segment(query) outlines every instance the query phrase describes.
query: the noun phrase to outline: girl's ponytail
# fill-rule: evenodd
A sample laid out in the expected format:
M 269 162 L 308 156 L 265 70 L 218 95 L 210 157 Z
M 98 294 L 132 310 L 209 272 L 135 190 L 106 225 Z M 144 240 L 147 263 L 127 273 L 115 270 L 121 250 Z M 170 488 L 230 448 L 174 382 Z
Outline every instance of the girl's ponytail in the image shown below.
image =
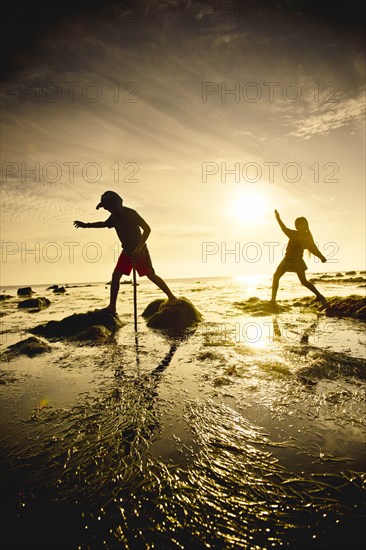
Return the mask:
M 310 231 L 308 222 L 306 218 L 304 217 L 300 217 L 295 220 L 295 226 L 296 228 L 300 233 L 303 238 L 304 242 L 304 248 L 308 249 L 309 257 L 310 255 L 310 251 L 314 246 L 316 247 L 311 231 Z

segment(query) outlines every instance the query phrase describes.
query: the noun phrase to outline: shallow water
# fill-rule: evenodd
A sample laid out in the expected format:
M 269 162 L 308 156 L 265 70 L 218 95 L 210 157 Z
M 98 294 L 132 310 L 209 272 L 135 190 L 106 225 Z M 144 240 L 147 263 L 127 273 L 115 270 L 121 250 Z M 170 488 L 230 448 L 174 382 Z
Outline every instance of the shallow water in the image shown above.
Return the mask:
M 365 324 L 353 319 L 328 318 L 305 307 L 293 307 L 291 303 L 307 294 L 291 275 L 284 278 L 278 299 L 291 301 L 289 309 L 277 315 L 257 316 L 234 305 L 253 296 L 269 298 L 269 278 L 213 279 L 171 281 L 172 290 L 191 300 L 203 314 L 205 320 L 195 330 L 175 339 L 148 328 L 141 317 L 137 336 L 133 331 L 132 285 L 121 286 L 119 313 L 125 325 L 111 343 L 94 346 L 79 346 L 70 342 L 52 342 L 52 352 L 32 359 L 23 356 L 1 365 L 1 458 L 5 475 L 2 484 L 6 500 L 4 540 L 8 540 L 8 548 L 254 548 L 328 548 L 363 547 L 363 517 L 365 509 Z M 47 321 L 106 305 L 109 288 L 99 284 L 69 289 L 67 295 L 54 295 L 43 287 L 34 288 L 39 296 L 48 296 L 52 302 L 50 307 L 35 314 L 16 309 L 17 299 L 2 303 L 2 349 L 28 336 L 27 329 Z M 364 292 L 355 285 L 325 282 L 317 285 L 327 296 Z M 162 294 L 143 280 L 138 288 L 138 311 Z

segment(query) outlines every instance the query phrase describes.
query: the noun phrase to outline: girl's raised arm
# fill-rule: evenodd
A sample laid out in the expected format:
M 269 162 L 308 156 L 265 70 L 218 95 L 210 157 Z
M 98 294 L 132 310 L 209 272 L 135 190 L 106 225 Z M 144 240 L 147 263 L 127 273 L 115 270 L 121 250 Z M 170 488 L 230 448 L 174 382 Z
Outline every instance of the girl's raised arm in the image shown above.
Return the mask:
M 283 232 L 290 238 L 292 234 L 293 230 L 290 229 L 286 227 L 284 223 L 283 223 L 277 210 L 274 211 L 275 215 L 275 216 Z

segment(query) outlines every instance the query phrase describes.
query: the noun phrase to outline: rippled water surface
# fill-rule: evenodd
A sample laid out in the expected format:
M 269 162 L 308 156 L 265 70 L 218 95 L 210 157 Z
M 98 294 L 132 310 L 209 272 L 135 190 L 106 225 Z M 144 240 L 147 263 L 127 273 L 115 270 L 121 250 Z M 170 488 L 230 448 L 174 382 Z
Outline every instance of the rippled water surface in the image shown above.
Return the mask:
M 251 297 L 269 298 L 269 278 L 181 280 L 170 283 L 175 292 L 191 300 L 205 317 L 203 323 L 187 333 L 173 337 L 148 328 L 141 317 L 137 335 L 133 330 L 132 286 L 121 287 L 118 312 L 125 325 L 109 344 L 81 346 L 69 341 L 51 341 L 52 352 L 33 358 L 22 356 L 2 362 L 0 379 L 2 488 L 4 497 L 3 536 L 7 548 L 159 548 L 232 548 L 255 549 L 282 548 L 327 549 L 362 548 L 366 539 L 363 524 L 365 508 L 365 324 L 353 319 L 328 318 L 306 306 L 294 307 L 295 300 L 307 294 L 289 275 L 281 289 L 284 313 L 259 316 L 237 305 Z M 16 297 L 2 303 L 2 349 L 29 336 L 28 330 L 40 323 L 104 306 L 110 289 L 100 284 L 69 288 L 66 295 L 54 295 L 42 287 L 34 287 L 38 296 L 49 296 L 52 306 L 35 314 L 18 309 Z M 361 294 L 364 290 L 348 285 L 324 283 L 322 289 L 327 296 Z M 143 280 L 138 288 L 139 312 L 161 293 Z

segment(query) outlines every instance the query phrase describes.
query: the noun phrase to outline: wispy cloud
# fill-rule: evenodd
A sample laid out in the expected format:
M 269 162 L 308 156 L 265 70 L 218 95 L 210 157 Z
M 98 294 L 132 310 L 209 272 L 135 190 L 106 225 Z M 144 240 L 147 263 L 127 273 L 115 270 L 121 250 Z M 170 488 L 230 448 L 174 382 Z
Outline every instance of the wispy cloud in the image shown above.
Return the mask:
M 288 134 L 288 136 L 309 139 L 313 136 L 318 135 L 324 135 L 351 124 L 363 121 L 365 116 L 366 108 L 365 93 L 362 92 L 354 98 L 347 98 L 333 104 L 331 109 L 329 105 L 325 106 L 320 113 L 313 114 L 301 120 L 297 120 L 294 124 L 296 128 Z

